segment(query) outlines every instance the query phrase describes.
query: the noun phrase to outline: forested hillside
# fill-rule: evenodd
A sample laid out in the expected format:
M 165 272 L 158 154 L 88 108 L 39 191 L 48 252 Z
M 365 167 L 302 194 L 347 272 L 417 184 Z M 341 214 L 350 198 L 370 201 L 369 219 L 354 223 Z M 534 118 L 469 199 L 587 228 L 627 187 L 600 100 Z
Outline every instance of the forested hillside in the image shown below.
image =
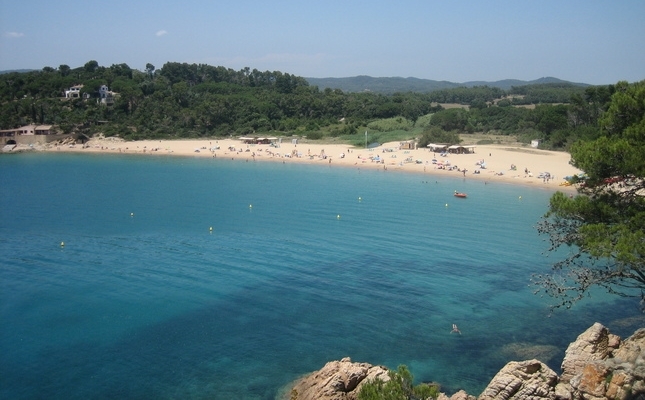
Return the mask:
M 310 85 L 317 86 L 322 89 L 328 88 L 333 89 L 338 89 L 348 92 L 363 92 L 367 91 L 375 93 L 386 94 L 390 94 L 398 92 L 414 92 L 425 93 L 437 90 L 457 88 L 470 88 L 478 86 L 486 86 L 509 91 L 512 87 L 534 85 L 547 85 L 577 87 L 582 90 L 591 85 L 580 83 L 574 83 L 551 77 L 546 77 L 530 81 L 525 81 L 514 79 L 508 79 L 497 81 L 473 81 L 458 83 L 447 81 L 439 81 L 419 78 L 354 76 L 355 77 L 333 78 L 306 78 Z
M 334 137 L 348 142 L 362 143 L 364 130 L 369 129 L 378 141 L 379 132 L 396 132 L 395 138 L 420 138 L 430 140 L 436 137 L 454 138 L 456 134 L 477 132 L 515 135 L 524 140 L 542 139 L 549 148 L 565 148 L 577 138 L 594 138 L 598 134 L 597 117 L 605 108 L 614 86 L 583 87 L 560 83 L 519 86 L 506 91 L 499 88 L 484 86 L 443 89 L 425 93 L 408 92 L 391 94 L 351 93 L 312 86 L 304 78 L 277 71 L 272 72 L 246 68 L 238 71 L 223 67 L 169 62 L 159 69 L 148 63 L 144 72 L 119 63 L 105 68 L 93 60 L 78 68 L 62 65 L 57 68 L 46 67 L 39 71 L 0 74 L 0 129 L 9 129 L 32 123 L 54 125 L 62 133 L 76 132 L 90 135 L 100 132 L 108 136 L 118 135 L 126 139 L 212 137 L 269 132 L 283 136 L 300 135 L 312 139 Z M 114 95 L 113 103 L 103 104 L 98 101 L 99 88 L 106 84 Z M 64 98 L 65 90 L 82 84 L 79 98 Z M 468 107 L 444 110 L 438 103 L 458 103 Z M 521 104 L 538 104 L 534 109 L 513 106 Z

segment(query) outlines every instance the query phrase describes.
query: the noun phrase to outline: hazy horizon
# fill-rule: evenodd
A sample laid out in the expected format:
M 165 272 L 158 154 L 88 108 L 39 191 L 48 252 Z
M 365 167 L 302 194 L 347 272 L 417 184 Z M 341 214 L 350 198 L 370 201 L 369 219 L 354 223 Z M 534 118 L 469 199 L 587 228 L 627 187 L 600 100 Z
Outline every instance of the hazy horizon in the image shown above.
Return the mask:
M 246 67 L 263 71 L 282 71 L 299 76 L 317 78 L 366 76 L 375 77 L 411 77 L 449 82 L 492 81 L 511 79 L 527 81 L 548 77 L 591 84 L 610 84 L 622 80 L 633 82 L 645 79 L 645 25 L 641 21 L 645 11 L 645 1 L 630 0 L 614 3 L 576 0 L 565 2 L 551 0 L 535 3 L 505 1 L 477 2 L 466 1 L 442 2 L 407 0 L 398 3 L 374 2 L 368 6 L 358 2 L 300 2 L 289 0 L 266 3 L 254 1 L 223 1 L 214 3 L 202 0 L 177 3 L 167 1 L 132 3 L 120 0 L 109 3 L 74 1 L 59 4 L 34 0 L 14 1 L 0 0 L 0 70 L 56 68 L 63 64 L 76 68 L 94 59 L 102 66 L 125 63 L 134 69 L 143 70 L 148 62 L 159 68 L 166 62 L 207 64 L 239 70 Z

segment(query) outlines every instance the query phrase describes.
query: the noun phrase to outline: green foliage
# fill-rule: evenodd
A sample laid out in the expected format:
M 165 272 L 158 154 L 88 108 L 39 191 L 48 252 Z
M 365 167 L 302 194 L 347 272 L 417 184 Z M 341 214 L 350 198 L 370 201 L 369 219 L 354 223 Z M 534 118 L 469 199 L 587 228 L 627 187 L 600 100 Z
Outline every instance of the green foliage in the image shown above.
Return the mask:
M 322 139 L 323 135 L 322 132 L 318 131 L 307 131 L 309 132 L 305 132 L 304 135 L 307 139 L 312 140 L 317 140 Z
M 413 128 L 413 124 L 405 118 L 400 116 L 392 118 L 381 119 L 371 122 L 367 125 L 368 129 L 382 132 L 386 132 L 398 130 L 409 130 Z
M 406 365 L 400 365 L 396 371 L 388 371 L 390 380 L 386 382 L 382 380 L 378 379 L 363 384 L 358 395 L 358 400 L 425 400 L 430 398 L 435 399 L 439 396 L 439 387 L 436 385 L 420 384 L 416 386 L 413 385 L 413 376 Z
M 462 87 L 435 91 L 429 94 L 429 99 L 434 102 L 443 103 L 455 103 L 467 105 L 475 103 L 480 104 L 504 97 L 504 91 L 500 88 L 484 86 L 476 86 L 471 88 Z
M 437 144 L 459 144 L 461 141 L 458 134 L 454 132 L 447 132 L 440 128 L 435 126 L 436 127 L 430 127 L 425 129 L 422 134 L 418 142 L 419 148 L 423 148 L 427 147 L 427 145 L 432 143 Z
M 461 108 L 454 108 L 440 111 L 434 114 L 429 124 L 432 126 L 438 127 L 446 131 L 465 131 L 468 124 L 469 111 Z
M 93 60 L 89 61 L 84 65 L 84 67 L 85 72 L 93 73 L 94 72 L 98 69 L 99 65 L 97 61 Z
M 415 127 L 420 128 L 424 128 L 430 125 L 430 122 L 434 114 L 427 114 L 418 118 L 415 123 Z
M 469 112 L 467 120 L 462 122 L 465 126 L 469 126 L 469 131 L 488 132 L 492 131 L 507 134 L 515 134 L 530 127 L 534 127 L 535 123 L 532 119 L 534 111 L 523 108 L 493 106 L 481 109 L 474 109 Z
M 342 124 L 338 126 L 331 126 L 329 132 L 329 136 L 333 137 L 348 136 L 354 135 L 358 132 L 358 128 L 356 124 L 352 124 L 348 123 L 349 124 Z
M 577 89 L 570 105 L 543 105 L 533 110 L 513 107 L 487 106 L 491 101 L 508 95 L 502 89 L 484 86 L 451 88 L 428 93 L 395 93 L 388 95 L 367 92 L 351 93 L 308 86 L 306 79 L 277 71 L 260 71 L 248 68 L 237 71 L 219 66 L 168 62 L 158 69 L 148 62 L 143 71 L 130 68 L 127 64 L 115 64 L 106 68 L 92 60 L 77 69 L 61 64 L 57 70 L 47 67 L 39 71 L 7 73 L 0 76 L 0 128 L 7 129 L 31 123 L 60 125 L 65 132 L 82 132 L 86 134 L 119 132 L 127 139 L 138 138 L 221 136 L 273 132 L 277 135 L 307 134 L 322 138 L 330 137 L 361 144 L 365 127 L 382 142 L 411 139 L 426 127 L 435 126 L 447 132 L 465 133 L 478 132 L 514 135 L 532 131 L 549 148 L 569 148 L 576 140 L 599 137 L 588 128 L 595 127 L 615 87 L 588 87 L 581 92 Z M 104 84 L 117 94 L 113 105 L 106 106 L 97 102 L 98 88 Z M 83 83 L 82 93 L 91 98 L 61 101 L 64 91 L 70 87 Z M 436 102 L 453 102 L 471 105 L 471 109 L 442 109 Z
M 543 292 L 560 301 L 554 307 L 570 307 L 596 287 L 605 288 L 608 292 L 624 296 L 643 296 L 645 283 L 645 163 L 645 80 L 631 85 L 623 81 L 617 84 L 609 106 L 600 119 L 602 131 L 597 139 L 589 141 L 577 141 L 571 148 L 572 164 L 586 172 L 586 178 L 573 177 L 571 181 L 580 183 L 580 195 L 571 198 L 557 192 L 551 199 L 548 212 L 538 226 L 538 231 L 550 237 L 552 251 L 564 245 L 571 249 L 570 256 L 556 263 L 552 274 L 537 275 L 533 278 L 538 292 Z
M 543 133 L 534 128 L 526 128 L 517 133 L 517 139 L 518 142 L 526 144 L 530 144 L 533 139 L 539 139 L 543 138 Z M 546 148 L 543 141 L 540 146 L 542 148 Z
M 538 84 L 519 86 L 513 86 L 507 93 L 511 95 L 522 95 L 522 98 L 515 97 L 512 102 L 514 104 L 524 104 L 569 103 L 570 99 L 575 95 L 581 95 L 585 92 L 586 88 L 581 86 L 570 83 L 549 83 L 545 84 Z

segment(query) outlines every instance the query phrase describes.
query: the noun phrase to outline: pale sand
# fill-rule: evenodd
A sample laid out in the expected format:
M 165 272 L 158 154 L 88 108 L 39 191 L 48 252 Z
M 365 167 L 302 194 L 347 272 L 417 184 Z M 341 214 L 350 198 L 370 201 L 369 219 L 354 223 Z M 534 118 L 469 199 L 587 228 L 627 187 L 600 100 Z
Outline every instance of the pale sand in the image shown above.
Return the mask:
M 569 153 L 541 150 L 528 147 L 495 145 L 476 145 L 474 154 L 450 154 L 444 157 L 427 149 L 405 150 L 399 148 L 399 142 L 386 143 L 374 149 L 354 148 L 348 145 L 299 143 L 295 145 L 288 139 L 277 147 L 269 145 L 248 145 L 237 139 L 157 140 L 147 140 L 130 142 L 100 138 L 91 140 L 84 146 L 79 145 L 49 146 L 46 151 L 66 151 L 88 153 L 106 153 L 170 155 L 217 158 L 225 158 L 249 162 L 270 161 L 288 163 L 307 163 L 330 167 L 341 166 L 356 168 L 397 172 L 401 171 L 436 176 L 447 176 L 460 178 L 484 180 L 488 183 L 501 182 L 524 184 L 551 190 L 576 191 L 574 187 L 562 185 L 565 177 L 575 175 L 582 172 L 569 164 L 570 158 Z M 442 169 L 432 162 L 434 158 L 438 162 L 449 163 L 463 171 Z M 546 180 L 538 176 L 545 172 L 550 173 L 552 179 Z M 480 169 L 478 164 L 483 159 L 486 169 Z M 516 170 L 511 170 L 512 163 L 516 166 Z M 380 162 L 373 159 L 380 158 Z M 526 168 L 530 173 L 525 173 Z

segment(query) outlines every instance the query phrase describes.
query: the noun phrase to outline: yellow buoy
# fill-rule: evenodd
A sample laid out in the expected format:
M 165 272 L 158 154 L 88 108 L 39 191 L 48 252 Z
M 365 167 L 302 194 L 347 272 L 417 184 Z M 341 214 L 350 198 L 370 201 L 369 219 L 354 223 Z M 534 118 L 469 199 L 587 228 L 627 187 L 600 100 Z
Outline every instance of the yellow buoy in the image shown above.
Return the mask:
M 249 208 L 252 208 L 252 204 L 251 205 L 250 203 Z
M 339 213 L 337 216 L 337 219 L 340 219 L 341 217 Z
M 522 198 L 522 196 L 519 196 L 520 201 Z
M 61 247 L 64 247 L 65 245 L 64 241 L 63 243 L 62 241 L 60 244 Z
M 446 202 L 445 207 L 448 207 L 448 203 L 447 204 Z
M 359 199 L 357 200 L 362 201 L 362 198 L 360 197 L 357 198 Z
M 210 226 L 209 231 L 211 231 L 212 233 L 213 229 L 212 226 L 211 228 Z
M 130 215 L 132 218 L 134 215 L 134 214 L 132 211 Z

